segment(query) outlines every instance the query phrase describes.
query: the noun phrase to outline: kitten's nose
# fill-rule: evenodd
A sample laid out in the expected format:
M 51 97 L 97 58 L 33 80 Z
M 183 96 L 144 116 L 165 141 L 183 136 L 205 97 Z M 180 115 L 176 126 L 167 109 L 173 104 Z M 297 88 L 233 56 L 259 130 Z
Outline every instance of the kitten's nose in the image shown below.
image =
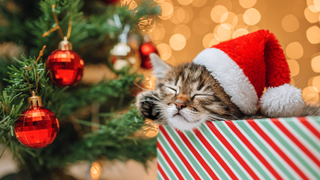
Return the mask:
M 185 107 L 186 107 L 186 104 L 182 102 L 175 102 L 176 107 L 179 111 L 180 110 Z

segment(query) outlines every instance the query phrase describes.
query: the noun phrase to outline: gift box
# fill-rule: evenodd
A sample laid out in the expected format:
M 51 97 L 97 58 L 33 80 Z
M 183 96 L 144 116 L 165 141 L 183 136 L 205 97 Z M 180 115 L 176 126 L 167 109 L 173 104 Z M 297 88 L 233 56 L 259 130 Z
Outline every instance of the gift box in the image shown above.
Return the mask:
M 160 131 L 158 135 L 157 153 L 158 163 L 158 179 L 288 179 L 292 180 L 301 179 L 320 179 L 320 117 L 295 117 L 291 118 L 281 118 L 259 119 L 207 122 L 203 123 L 199 129 L 184 132 L 174 129 L 169 126 L 159 126 Z

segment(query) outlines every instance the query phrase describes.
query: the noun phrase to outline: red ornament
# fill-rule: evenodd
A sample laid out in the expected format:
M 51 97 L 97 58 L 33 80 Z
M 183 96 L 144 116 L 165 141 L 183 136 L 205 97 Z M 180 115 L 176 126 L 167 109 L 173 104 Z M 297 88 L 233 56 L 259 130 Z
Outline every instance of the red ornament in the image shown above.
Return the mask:
M 152 67 L 152 66 L 149 55 L 152 53 L 155 53 L 159 55 L 159 54 L 155 46 L 150 42 L 150 38 L 149 37 L 145 37 L 145 43 L 141 46 L 139 50 L 141 58 L 141 67 L 148 69 L 151 69 Z
M 65 37 L 64 41 L 61 41 L 59 46 L 59 50 L 56 50 L 52 52 L 49 56 L 47 60 L 46 68 L 48 73 L 52 80 L 55 84 L 61 87 L 68 86 L 76 85 L 81 79 L 84 71 L 84 62 L 81 58 L 76 52 L 72 51 L 72 47 L 71 43 L 68 42 L 66 38 Z
M 59 124 L 58 120 L 53 112 L 47 109 L 42 107 L 41 97 L 35 95 L 33 91 L 33 96 L 28 99 L 29 104 L 29 108 L 21 113 L 21 115 L 15 123 L 15 127 L 14 131 L 16 136 L 20 143 L 28 147 L 36 149 L 45 147 L 52 143 L 56 136 L 59 130 Z

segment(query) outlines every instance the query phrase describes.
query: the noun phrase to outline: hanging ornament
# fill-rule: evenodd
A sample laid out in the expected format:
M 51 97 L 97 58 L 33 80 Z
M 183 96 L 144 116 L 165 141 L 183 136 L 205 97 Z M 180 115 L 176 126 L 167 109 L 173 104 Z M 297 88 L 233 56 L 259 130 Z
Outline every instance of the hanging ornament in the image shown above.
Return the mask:
M 155 53 L 159 55 L 159 54 L 155 46 L 152 44 L 151 39 L 149 35 L 145 35 L 144 38 L 144 42 L 142 46 L 141 46 L 139 50 L 141 59 L 141 67 L 148 69 L 151 69 L 152 67 L 151 61 L 149 56 L 151 53 Z
M 72 86 L 77 84 L 81 79 L 83 75 L 84 69 L 84 62 L 81 58 L 76 52 L 72 51 L 72 46 L 70 42 L 68 42 L 67 37 L 64 37 L 64 40 L 60 42 L 59 47 L 59 49 L 52 52 L 49 56 L 47 60 L 46 67 L 48 73 L 53 82 L 57 85 L 61 87 L 68 86 Z
M 128 34 L 130 30 L 130 26 L 129 25 L 125 25 L 124 29 L 120 35 L 119 36 L 119 40 L 117 44 L 111 49 L 110 54 L 110 58 L 109 58 L 113 67 L 112 67 L 116 72 L 127 66 L 131 67 L 131 71 L 136 71 L 140 67 L 141 61 L 139 57 L 139 55 L 133 48 L 129 46 L 128 41 Z M 118 14 L 114 15 L 115 23 L 118 28 L 122 27 Z
M 76 52 L 72 51 L 72 44 L 68 40 L 71 34 L 72 22 L 72 12 L 70 12 L 69 24 L 67 36 L 64 36 L 55 13 L 55 3 L 52 8 L 53 15 L 57 26 L 48 31 L 41 36 L 44 37 L 56 30 L 59 30 L 60 35 L 63 40 L 59 44 L 59 49 L 52 52 L 48 57 L 46 65 L 46 69 L 50 77 L 55 84 L 61 87 L 69 86 L 73 86 L 77 84 L 81 79 L 83 75 L 84 69 L 84 62 L 81 58 Z
M 45 147 L 52 143 L 56 136 L 59 130 L 59 124 L 58 120 L 53 112 L 43 107 L 42 108 L 42 104 L 41 97 L 35 95 L 35 93 L 33 90 L 32 96 L 28 98 L 28 109 L 22 112 L 19 118 L 15 123 L 15 127 L 14 131 L 16 136 L 20 143 L 28 147 L 36 149 Z

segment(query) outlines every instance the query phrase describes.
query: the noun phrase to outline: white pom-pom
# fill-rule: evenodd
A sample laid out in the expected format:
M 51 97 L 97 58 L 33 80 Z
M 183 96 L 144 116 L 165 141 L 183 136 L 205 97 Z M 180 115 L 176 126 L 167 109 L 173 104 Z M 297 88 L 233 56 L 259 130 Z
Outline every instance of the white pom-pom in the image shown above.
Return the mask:
M 283 85 L 278 87 L 272 88 L 268 88 L 267 90 L 262 96 L 260 100 L 260 105 L 262 113 L 268 117 L 292 117 L 301 116 L 304 106 L 304 102 L 301 95 L 301 90 L 289 84 L 285 84 Z

